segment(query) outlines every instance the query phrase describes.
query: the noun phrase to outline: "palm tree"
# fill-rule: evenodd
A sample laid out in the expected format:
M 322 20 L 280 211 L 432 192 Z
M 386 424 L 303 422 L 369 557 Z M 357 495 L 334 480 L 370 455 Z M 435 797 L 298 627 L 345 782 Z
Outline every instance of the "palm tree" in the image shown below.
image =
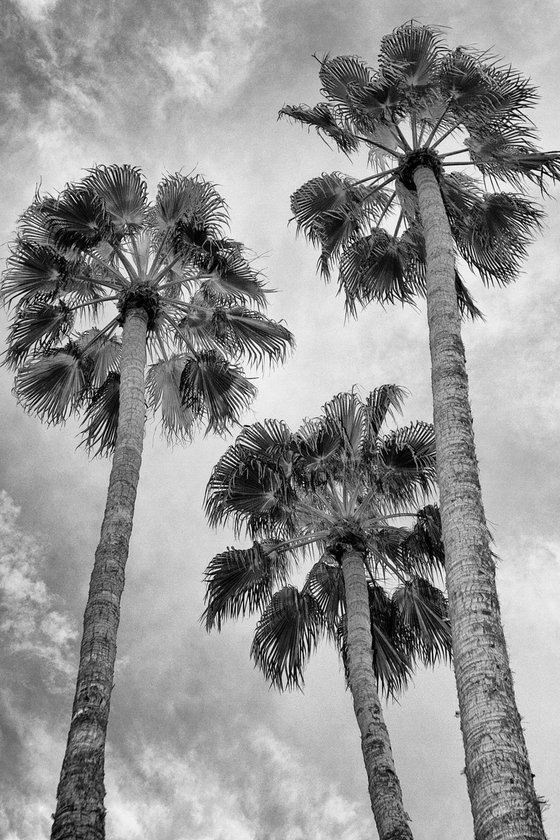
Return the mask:
M 416 514 L 414 529 L 393 523 L 406 517 L 419 496 L 430 491 L 435 475 L 433 430 L 423 422 L 383 435 L 380 430 L 388 415 L 399 407 L 403 392 L 395 386 L 382 386 L 362 402 L 355 393 L 339 394 L 324 406 L 324 416 L 305 423 L 294 435 L 283 422 L 269 421 L 246 427 L 214 468 L 207 490 L 207 512 L 212 525 L 232 520 L 238 536 L 243 526 L 254 541 L 249 549 L 229 549 L 213 558 L 206 572 L 207 591 L 206 626 L 220 629 L 223 619 L 261 610 L 251 652 L 256 663 L 272 683 L 280 688 L 302 686 L 305 663 L 323 635 L 335 640 L 341 650 L 360 732 L 372 810 L 381 840 L 412 840 L 377 687 L 390 695 L 405 685 L 415 658 L 430 663 L 449 654 L 450 644 L 444 596 L 427 578 L 442 568 L 443 556 L 438 534 L 437 510 L 429 507 Z M 311 569 L 301 591 L 286 582 L 292 564 L 317 549 L 320 557 Z M 397 583 L 391 598 L 380 582 L 389 576 Z
M 466 773 L 477 840 L 544 840 L 544 831 L 514 692 L 495 585 L 495 568 L 482 501 L 474 442 L 460 314 L 480 315 L 456 267 L 460 259 L 486 283 L 506 284 L 514 280 L 542 216 L 540 208 L 519 192 L 525 180 L 545 191 L 546 181 L 560 178 L 560 152 L 542 152 L 537 148 L 535 129 L 526 112 L 536 101 L 535 88 L 523 77 L 488 54 L 465 48 L 447 49 L 438 30 L 411 20 L 382 39 L 377 70 L 353 56 L 326 57 L 319 63 L 324 101 L 315 106 L 284 107 L 280 113 L 311 127 L 349 156 L 365 148 L 375 172 L 359 179 L 334 172 L 312 179 L 292 195 L 292 208 L 300 231 L 321 250 L 318 266 L 327 280 L 335 263 L 349 313 L 370 302 L 408 302 L 423 294 L 427 301 L 438 475 L 454 662 L 466 759 Z M 486 192 L 502 185 L 512 185 L 518 192 Z M 482 176 L 482 183 L 466 171 L 470 166 Z
M 68 185 L 57 197 L 38 195 L 22 217 L 2 285 L 3 300 L 14 307 L 5 362 L 16 370 L 15 393 L 23 407 L 48 423 L 64 422 L 69 416 L 83 414 L 83 442 L 93 454 L 114 454 L 106 504 L 85 613 L 78 675 L 70 729 L 58 790 L 51 838 L 99 840 L 104 837 L 104 748 L 114 668 L 119 611 L 140 468 L 146 409 L 159 414 L 164 434 L 171 440 L 189 440 L 202 423 L 209 431 L 222 432 L 237 420 L 256 392 L 238 364 L 244 358 L 255 364 L 281 361 L 293 339 L 287 328 L 265 318 L 266 287 L 245 257 L 242 245 L 224 236 L 228 210 L 215 188 L 199 176 L 169 175 L 160 182 L 155 201 L 148 201 L 146 183 L 139 169 L 127 165 L 95 166 L 82 181 Z M 88 317 L 95 324 L 81 333 L 75 328 Z

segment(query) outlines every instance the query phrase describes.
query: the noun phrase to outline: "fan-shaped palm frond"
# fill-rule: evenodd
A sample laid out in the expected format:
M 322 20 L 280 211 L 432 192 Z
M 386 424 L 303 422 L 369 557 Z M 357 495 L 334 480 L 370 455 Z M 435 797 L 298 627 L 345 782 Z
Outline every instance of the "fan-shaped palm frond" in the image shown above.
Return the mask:
M 339 124 L 332 109 L 326 103 L 320 103 L 312 108 L 305 105 L 293 106 L 285 106 L 279 111 L 279 116 L 285 116 L 310 127 L 315 127 L 318 132 L 333 140 L 341 151 L 347 154 L 358 149 L 360 143 L 353 134 Z
M 17 373 L 15 386 L 18 399 L 24 408 L 49 424 L 63 422 L 80 407 L 89 383 L 83 361 L 71 345 L 66 349 L 54 350 L 24 365 Z
M 377 440 L 382 427 L 389 417 L 394 420 L 397 412 L 402 414 L 402 404 L 405 397 L 408 393 L 406 389 L 392 384 L 385 384 L 375 389 L 367 395 L 365 402 L 366 415 L 367 419 L 367 434 L 368 442 Z
M 408 642 L 409 652 L 426 664 L 432 665 L 439 660 L 451 660 L 451 637 L 449 621 L 447 617 L 447 604 L 442 592 L 428 581 L 419 577 L 414 577 L 393 592 L 392 600 L 397 610 L 397 628 L 406 630 L 403 636 Z
M 307 660 L 316 647 L 325 630 L 324 620 L 318 605 L 309 591 L 301 592 L 294 586 L 287 586 L 274 594 L 269 604 L 265 609 L 257 626 L 251 650 L 251 655 L 268 680 L 277 688 L 302 688 L 304 684 L 303 673 Z
M 397 499 L 414 501 L 419 492 L 426 494 L 435 488 L 436 478 L 436 456 L 434 430 L 432 425 L 424 422 L 416 422 L 386 435 L 380 443 L 377 457 L 382 469 L 380 478 L 384 493 Z
M 419 24 L 414 20 L 382 38 L 379 57 L 379 69 L 384 79 L 395 85 L 404 84 L 409 89 L 422 91 L 432 86 L 437 78 L 440 60 L 445 51 L 440 31 L 433 27 Z
M 125 164 L 121 166 L 115 165 L 105 166 L 101 165 L 88 170 L 90 174 L 84 183 L 90 186 L 93 192 L 102 200 L 105 211 L 111 220 L 115 230 L 132 233 L 143 225 L 147 208 L 147 185 L 139 168 Z
M 256 388 L 243 374 L 241 368 L 230 363 L 218 353 L 210 351 L 197 354 L 187 359 L 181 376 L 180 387 L 183 405 L 194 412 L 203 412 L 206 417 L 209 431 L 223 433 L 229 424 L 238 423 L 241 415 L 248 406 L 256 394 Z
M 160 411 L 163 431 L 170 441 L 191 438 L 197 424 L 203 413 L 203 403 L 199 401 L 193 401 L 189 404 L 185 404 L 183 393 L 181 389 L 181 380 L 186 361 L 186 356 L 174 356 L 168 359 L 161 359 L 149 367 L 146 378 L 146 391 L 149 408 L 156 414 Z
M 327 631 L 332 638 L 338 638 L 338 626 L 340 617 L 345 613 L 345 602 L 344 581 L 340 564 L 320 559 L 311 569 L 306 579 L 304 589 L 310 592 L 318 605 L 325 619 Z
M 83 438 L 82 443 L 93 456 L 100 455 L 107 455 L 113 452 L 116 442 L 118 423 L 120 396 L 120 375 L 116 371 L 111 371 L 104 382 L 93 394 L 85 410 L 81 431 Z
M 43 200 L 41 207 L 42 211 L 48 218 L 50 231 L 53 242 L 58 248 L 67 249 L 81 249 L 86 250 L 97 245 L 105 239 L 109 239 L 115 234 L 115 230 L 99 196 L 89 186 L 76 184 L 69 186 L 57 199 L 47 198 Z
M 344 294 L 347 311 L 355 317 L 357 304 L 364 307 L 375 299 L 383 304 L 396 302 L 411 303 L 418 293 L 423 277 L 423 268 L 413 242 L 409 239 L 393 236 L 383 229 L 375 229 L 369 234 L 356 240 L 348 245 L 341 257 L 339 267 L 339 285 Z
M 64 257 L 50 247 L 30 241 L 23 241 L 7 259 L 7 270 L 2 281 L 2 299 L 5 304 L 9 305 L 15 302 L 22 303 L 38 295 L 55 299 L 63 287 L 68 274 L 67 261 Z
M 228 220 L 225 202 L 216 190 L 214 186 L 198 176 L 186 176 L 179 173 L 165 177 L 159 184 L 154 207 L 159 229 L 172 233 L 175 251 L 194 246 L 202 247 L 208 240 L 222 237 L 224 228 Z
M 292 516 L 291 507 L 296 497 L 290 483 L 291 469 L 290 451 L 292 436 L 287 426 L 274 420 L 244 427 L 234 445 L 230 446 L 213 469 L 206 491 L 206 513 L 212 526 L 231 521 L 238 535 L 244 525 L 253 537 L 265 527 L 267 535 L 274 535 L 292 532 Z
M 250 264 L 235 252 L 226 255 L 219 266 L 219 270 L 215 267 L 199 286 L 201 296 L 209 303 L 216 304 L 250 302 L 259 307 L 265 307 L 267 291 L 263 284 L 251 269 Z
M 416 521 L 411 531 L 401 544 L 400 548 L 401 560 L 403 567 L 410 575 L 425 576 L 443 575 L 445 560 L 440 512 L 437 506 L 427 505 L 416 513 Z
M 373 224 L 380 214 L 380 208 L 387 200 L 387 196 L 382 191 L 369 188 L 337 173 L 326 173 L 318 178 L 313 179 L 302 186 L 291 196 L 291 208 L 297 223 L 298 231 L 302 231 L 315 244 L 320 245 L 322 252 L 320 263 L 322 272 L 328 277 L 332 261 L 337 258 L 343 248 L 362 232 L 368 223 Z
M 211 308 L 195 304 L 193 311 L 186 315 L 178 324 L 179 330 L 185 330 L 186 335 L 203 349 L 210 350 L 216 347 L 223 349 L 234 359 L 245 357 L 252 366 L 263 366 L 268 360 L 270 364 L 285 360 L 287 349 L 292 343 L 291 333 L 282 325 L 274 322 L 259 313 L 241 306 L 215 307 Z
M 372 80 L 372 72 L 358 56 L 340 56 L 333 59 L 326 55 L 321 62 L 319 76 L 323 86 L 322 93 L 339 107 L 341 118 L 354 116 L 355 108 L 352 103 L 351 92 L 355 86 L 360 87 L 369 84 Z
M 268 541 L 261 543 L 256 542 L 249 549 L 237 549 L 231 548 L 214 557 L 206 569 L 204 579 L 207 585 L 205 600 L 207 606 L 202 617 L 208 630 L 215 626 L 219 631 L 224 620 L 250 614 L 258 610 L 264 610 L 276 587 L 285 583 L 290 561 L 290 555 L 276 546 L 276 542 Z
M 62 301 L 56 304 L 41 296 L 36 295 L 34 299 L 19 309 L 15 318 L 12 322 L 8 338 L 8 349 L 6 353 L 6 362 L 9 367 L 16 368 L 26 361 L 30 354 L 47 351 L 63 337 L 67 337 L 71 330 L 74 322 L 74 317 L 71 309 Z
M 109 337 L 101 330 L 94 327 L 76 337 L 75 342 L 77 348 L 86 363 L 91 363 L 90 377 L 92 386 L 97 389 L 102 385 L 111 373 L 118 373 L 122 346 L 120 340 L 113 337 Z

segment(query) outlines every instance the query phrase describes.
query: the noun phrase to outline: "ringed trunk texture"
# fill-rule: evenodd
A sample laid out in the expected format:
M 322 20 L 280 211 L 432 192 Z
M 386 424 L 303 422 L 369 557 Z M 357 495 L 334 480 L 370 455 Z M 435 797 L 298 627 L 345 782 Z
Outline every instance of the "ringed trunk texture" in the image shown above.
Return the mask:
M 396 773 L 389 736 L 384 720 L 372 664 L 372 642 L 368 594 L 362 555 L 357 551 L 350 549 L 343 554 L 342 565 L 346 598 L 348 667 L 348 682 L 361 735 L 362 751 L 367 774 L 371 806 L 380 840 L 414 840 L 403 804 L 400 783 Z
M 113 682 L 117 630 L 120 616 L 120 606 L 141 461 L 145 421 L 144 384 L 146 353 L 147 314 L 143 309 L 136 308 L 128 310 L 123 328 L 118 429 L 104 517 L 92 575 L 84 618 L 79 667 L 70 729 L 57 792 L 57 806 L 50 840 L 101 840 L 105 837 L 104 778 L 104 760 L 106 733 Z
M 455 263 L 452 237 L 438 182 L 431 169 L 419 166 L 414 174 L 426 244 L 427 274 L 427 304 L 432 372 L 432 383 L 438 476 L 454 664 L 466 761 L 466 775 L 473 816 L 475 840 L 545 840 L 539 804 L 535 792 L 520 718 L 516 705 L 495 582 L 495 569 L 482 501 L 468 391 L 468 383 L 455 288 Z

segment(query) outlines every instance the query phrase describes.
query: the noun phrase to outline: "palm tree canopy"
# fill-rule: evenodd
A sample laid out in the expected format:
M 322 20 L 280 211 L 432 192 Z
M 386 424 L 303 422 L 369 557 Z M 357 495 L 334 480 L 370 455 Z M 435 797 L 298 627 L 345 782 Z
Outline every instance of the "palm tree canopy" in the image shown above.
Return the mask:
M 429 424 L 418 422 L 394 431 L 383 430 L 387 420 L 399 410 L 405 391 L 390 384 L 374 390 L 363 401 L 355 392 L 338 394 L 324 406 L 322 416 L 304 422 L 294 434 L 285 423 L 271 420 L 245 427 L 213 469 L 207 490 L 206 509 L 211 525 L 231 521 L 238 536 L 243 529 L 254 540 L 251 548 L 230 548 L 213 558 L 206 571 L 207 606 L 203 617 L 208 629 L 245 614 L 261 612 L 252 647 L 252 658 L 276 687 L 302 687 L 305 664 L 323 636 L 335 641 L 345 658 L 345 596 L 340 554 L 350 546 L 357 547 L 364 556 L 370 599 L 374 668 L 381 689 L 390 694 L 404 687 L 415 660 L 430 664 L 451 654 L 444 594 L 432 582 L 443 570 L 439 512 L 432 504 L 416 511 L 417 502 L 432 491 L 435 479 L 434 432 Z M 301 589 L 288 582 L 293 567 L 310 555 L 317 557 Z M 394 580 L 393 592 L 388 595 L 380 582 Z M 413 527 L 401 524 L 412 515 Z
M 486 283 L 508 283 L 516 277 L 542 216 L 540 207 L 520 193 L 527 180 L 545 193 L 547 182 L 560 178 L 560 152 L 539 151 L 535 130 L 527 112 L 536 102 L 536 90 L 527 79 L 489 54 L 461 47 L 448 49 L 439 30 L 410 20 L 382 39 L 377 68 L 373 69 L 357 56 L 323 57 L 319 73 L 324 101 L 315 106 L 284 106 L 279 113 L 315 130 L 349 157 L 364 149 L 374 174 L 358 179 L 337 172 L 325 173 L 307 182 L 292 195 L 291 203 L 298 230 L 320 249 L 319 270 L 327 280 L 337 262 L 340 283 L 350 313 L 374 300 L 384 303 L 409 302 L 425 291 L 425 252 L 412 173 L 418 165 L 430 166 L 439 180 L 456 247 L 456 255 Z M 457 271 L 456 286 L 460 311 L 474 318 L 481 315 Z M 495 192 L 498 188 L 509 185 L 517 192 Z
M 162 178 L 154 201 L 149 201 L 146 181 L 138 168 L 127 165 L 96 166 L 79 182 L 68 184 L 57 196 L 39 195 L 21 217 L 1 288 L 2 300 L 13 312 L 5 363 L 16 371 L 16 393 L 23 407 L 50 423 L 62 422 L 75 413 L 82 413 L 84 442 L 92 452 L 108 454 L 114 446 L 119 399 L 119 330 L 130 307 L 142 307 L 148 314 L 148 343 L 147 402 L 150 410 L 159 413 L 163 433 L 171 439 L 189 439 L 202 421 L 210 431 L 221 432 L 239 417 L 256 393 L 241 366 L 244 361 L 256 367 L 283 361 L 294 339 L 286 327 L 265 317 L 267 289 L 239 243 L 227 237 L 228 209 L 214 186 L 199 176 L 176 174 Z

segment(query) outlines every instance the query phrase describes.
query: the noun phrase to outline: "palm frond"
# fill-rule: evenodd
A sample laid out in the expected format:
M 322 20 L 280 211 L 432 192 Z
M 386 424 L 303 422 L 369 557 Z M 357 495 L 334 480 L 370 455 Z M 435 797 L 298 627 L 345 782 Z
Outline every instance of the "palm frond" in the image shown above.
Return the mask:
M 364 306 L 375 300 L 383 304 L 399 301 L 410 304 L 422 286 L 424 275 L 424 264 L 420 262 L 415 242 L 404 236 L 399 238 L 391 235 L 383 229 L 374 229 L 369 235 L 357 239 L 344 249 L 339 264 L 339 287 L 345 298 L 347 312 L 355 316 L 357 304 Z
M 337 428 L 327 426 L 323 420 L 315 418 L 303 423 L 296 434 L 297 468 L 297 477 L 304 487 L 309 485 L 312 489 L 325 482 L 336 470 L 336 460 L 345 446 Z
M 27 359 L 29 355 L 47 351 L 62 338 L 69 335 L 74 323 L 74 316 L 70 308 L 62 300 L 55 304 L 38 295 L 30 301 L 18 309 L 10 327 L 5 362 L 10 368 L 17 368 Z
M 155 212 L 158 225 L 161 231 L 169 231 L 172 235 L 174 250 L 178 252 L 195 246 L 201 247 L 209 240 L 222 237 L 224 228 L 228 223 L 227 209 L 224 201 L 213 185 L 199 176 L 185 176 L 179 173 L 165 177 L 159 184 L 155 202 Z
M 185 405 L 181 388 L 181 379 L 185 365 L 185 356 L 174 356 L 168 359 L 162 359 L 155 363 L 150 365 L 146 377 L 146 394 L 149 407 L 154 414 L 161 411 L 162 430 L 170 442 L 191 439 L 195 428 L 203 414 L 202 403 L 194 402 L 191 406 Z
M 353 121 L 359 131 L 369 137 L 369 132 L 374 131 L 380 126 L 398 122 L 406 113 L 407 99 L 401 85 L 397 82 L 392 82 L 377 74 L 369 84 L 353 88 L 350 95 L 352 105 L 355 110 L 353 116 Z
M 346 55 L 333 58 L 326 56 L 322 59 L 319 76 L 322 86 L 321 92 L 330 103 L 334 103 L 343 121 L 352 119 L 355 115 L 355 108 L 352 101 L 352 91 L 356 88 L 360 88 L 372 82 L 373 76 L 372 72 L 359 57 Z
M 382 469 L 380 481 L 383 492 L 389 496 L 403 501 L 416 499 L 418 493 L 429 493 L 435 488 L 436 478 L 436 456 L 434 430 L 432 425 L 422 421 L 418 421 L 388 434 L 380 442 L 377 457 Z
M 52 248 L 54 245 L 48 216 L 42 211 L 42 199 L 37 191 L 34 202 L 24 211 L 18 219 L 17 239 L 16 241 L 18 245 L 28 244 L 38 246 L 47 246 Z
M 231 521 L 238 535 L 244 526 L 250 535 L 290 532 L 293 515 L 292 508 L 295 496 L 289 480 L 291 473 L 288 448 L 291 434 L 285 424 L 265 420 L 265 423 L 244 427 L 235 444 L 227 449 L 214 468 L 207 486 L 205 508 L 211 526 Z
M 526 137 L 532 135 L 532 127 L 524 112 L 535 106 L 538 100 L 537 88 L 531 84 L 530 79 L 523 76 L 509 65 L 486 61 L 484 69 L 491 91 L 492 106 L 495 114 L 507 121 L 517 120 L 521 122 L 526 133 Z
M 261 543 L 255 542 L 252 547 L 245 549 L 230 548 L 214 557 L 206 569 L 204 575 L 204 580 L 207 586 L 205 601 L 207 605 L 202 617 L 208 631 L 215 626 L 220 631 L 224 620 L 251 614 L 257 610 L 263 610 L 270 599 L 274 588 L 285 583 L 287 570 L 289 565 L 289 555 L 284 551 L 276 549 L 274 542 Z
M 379 57 L 379 68 L 383 78 L 393 84 L 399 84 L 418 92 L 432 85 L 437 76 L 441 59 L 445 49 L 442 45 L 442 37 L 438 29 L 411 20 L 382 38 Z
M 91 385 L 96 389 L 100 388 L 111 373 L 118 373 L 120 365 L 121 349 L 121 341 L 113 337 L 108 337 L 105 331 L 94 327 L 84 332 L 75 339 L 76 345 L 84 361 L 91 363 L 92 368 L 90 374 Z
M 322 559 L 313 565 L 306 579 L 303 591 L 309 591 L 323 614 L 329 635 L 336 639 L 338 632 L 337 628 L 339 619 L 345 610 L 345 597 L 344 580 L 340 564 L 326 561 Z
M 116 230 L 121 230 L 131 234 L 143 224 L 147 207 L 147 186 L 140 169 L 126 164 L 122 165 L 113 164 L 108 166 L 100 165 L 88 170 L 90 174 L 84 182 L 102 201 L 106 212 Z
M 266 306 L 266 296 L 269 292 L 265 288 L 262 282 L 251 268 L 248 262 L 240 255 L 234 252 L 233 254 L 226 254 L 219 267 L 212 270 L 211 274 L 200 283 L 199 291 L 205 300 L 213 304 L 236 303 L 251 303 L 262 309 Z
M 326 103 L 320 103 L 311 108 L 307 105 L 291 106 L 284 106 L 279 113 L 280 117 L 284 116 L 308 126 L 309 128 L 314 127 L 318 133 L 328 139 L 332 139 L 340 150 L 346 154 L 356 151 L 361 143 L 349 129 L 341 125 L 337 119 L 335 110 Z
M 120 375 L 113 370 L 108 375 L 105 381 L 95 392 L 89 402 L 85 411 L 81 431 L 83 438 L 82 443 L 93 457 L 111 455 L 114 450 L 117 434 L 119 411 L 120 383 Z
M 245 376 L 239 367 L 228 362 L 223 356 L 213 352 L 204 352 L 188 357 L 181 376 L 180 387 L 184 407 L 196 413 L 203 413 L 207 419 L 207 432 L 224 433 L 230 425 L 239 423 L 240 417 L 247 409 L 256 395 L 256 388 Z
M 300 592 L 295 586 L 287 586 L 274 594 L 257 625 L 251 650 L 251 655 L 257 665 L 263 672 L 267 680 L 280 690 L 296 688 L 302 688 L 304 684 L 303 672 L 310 655 L 315 650 L 322 635 L 325 631 L 324 622 L 321 611 L 310 592 Z
M 542 224 L 543 214 L 542 209 L 523 196 L 512 193 L 491 193 L 480 195 L 472 193 L 461 208 L 457 190 L 453 198 L 453 207 L 449 215 L 451 226 L 459 252 L 471 269 L 478 271 L 484 283 L 506 284 L 517 277 L 523 260 L 527 255 L 527 247 L 533 240 L 536 232 Z M 452 193 L 451 176 L 446 181 L 447 197 Z
M 430 576 L 437 574 L 442 575 L 445 567 L 445 556 L 443 543 L 440 512 L 437 506 L 430 504 L 417 511 L 416 521 L 411 531 L 402 543 L 400 549 L 403 568 L 413 575 Z
M 357 461 L 361 458 L 365 438 L 366 416 L 363 403 L 355 392 L 341 392 L 324 404 L 323 409 L 326 429 L 339 436 L 341 444 L 339 452 L 339 457 L 344 460 L 349 459 Z
M 243 427 L 236 440 L 236 445 L 252 459 L 253 457 L 267 464 L 273 464 L 288 477 L 291 472 L 291 459 L 294 437 L 287 424 L 282 421 L 268 419 L 263 422 L 258 422 Z
M 301 186 L 291 197 L 291 208 L 297 223 L 297 232 L 302 232 L 311 243 L 321 248 L 319 267 L 324 276 L 328 279 L 331 264 L 339 255 L 342 249 L 357 236 L 374 223 L 379 214 L 380 208 L 387 199 L 387 194 L 382 190 L 369 188 L 363 184 L 357 184 L 351 179 L 336 172 L 331 174 L 325 173 Z
M 471 130 L 470 136 L 465 142 L 472 160 L 481 172 L 483 176 L 491 181 L 506 180 L 519 189 L 526 179 L 538 185 L 542 193 L 546 194 L 546 180 L 554 182 L 560 179 L 560 151 L 540 151 L 530 140 L 530 135 L 525 126 L 507 125 L 498 124 L 480 126 Z
M 491 81 L 484 65 L 477 54 L 466 51 L 460 47 L 448 52 L 442 59 L 439 72 L 439 89 L 451 104 L 452 114 L 462 120 L 483 121 L 485 117 L 493 113 L 494 101 Z
M 270 364 L 284 361 L 289 347 L 294 347 L 294 337 L 286 327 L 273 321 L 261 314 L 240 306 L 232 306 L 214 310 L 214 335 L 219 346 L 236 359 L 246 358 L 250 365 L 264 365 L 266 361 Z
M 67 261 L 56 250 L 49 246 L 28 241 L 22 240 L 15 251 L 7 259 L 7 269 L 2 280 L 1 292 L 3 302 L 7 305 L 11 305 L 14 301 L 21 303 L 38 295 L 49 297 L 54 301 L 64 287 L 69 272 Z
M 26 410 L 50 424 L 62 423 L 81 406 L 86 389 L 89 384 L 82 360 L 70 345 L 69 349 L 54 350 L 25 365 L 18 371 L 15 382 L 15 392 L 18 400 Z
M 451 661 L 451 637 L 449 621 L 447 617 L 447 604 L 443 592 L 422 577 L 415 577 L 394 591 L 392 599 L 397 611 L 397 625 L 404 630 L 409 640 L 409 654 L 415 658 L 419 658 L 425 665 L 434 665 L 438 660 Z
M 405 689 L 412 674 L 412 664 L 408 655 L 394 629 L 394 612 L 391 600 L 382 587 L 374 582 L 370 582 L 368 586 L 368 592 L 370 612 L 370 627 L 372 635 L 372 662 L 379 689 L 386 697 L 395 697 Z
M 408 394 L 408 390 L 393 384 L 384 384 L 370 392 L 367 397 L 365 403 L 367 422 L 367 436 L 372 443 L 376 443 L 382 426 L 386 422 L 388 417 L 394 418 L 396 413 L 402 413 L 402 404 L 406 395 Z
M 46 197 L 41 204 L 41 209 L 48 219 L 53 241 L 58 248 L 86 250 L 95 246 L 105 239 L 110 239 L 114 232 L 113 226 L 100 198 L 89 188 L 83 184 L 70 185 L 55 199 Z

